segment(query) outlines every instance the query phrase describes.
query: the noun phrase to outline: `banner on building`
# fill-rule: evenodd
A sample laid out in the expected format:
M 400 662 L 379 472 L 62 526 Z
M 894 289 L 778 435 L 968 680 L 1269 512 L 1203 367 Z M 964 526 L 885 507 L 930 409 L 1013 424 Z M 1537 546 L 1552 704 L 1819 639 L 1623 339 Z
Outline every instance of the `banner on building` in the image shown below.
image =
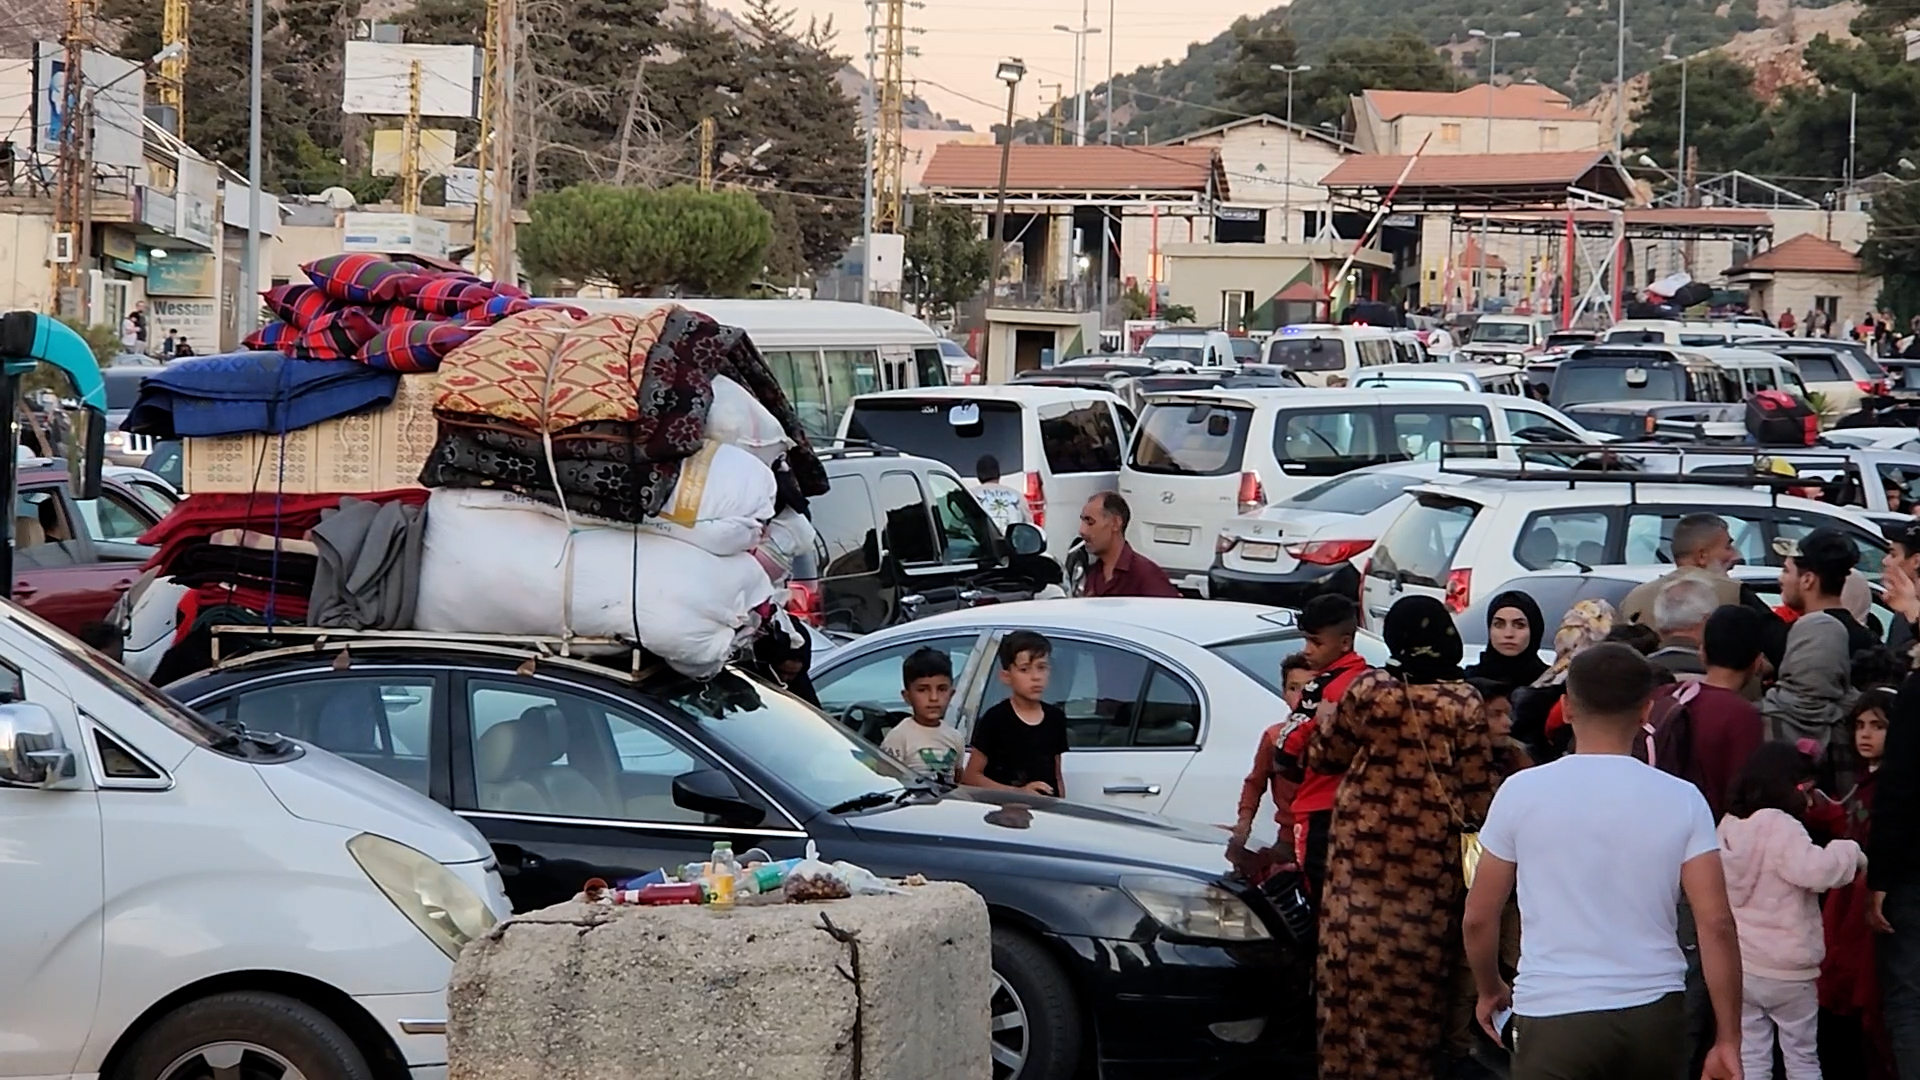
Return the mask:
M 447 223 L 415 215 L 373 212 L 348 212 L 343 215 L 343 250 L 351 252 L 399 253 L 409 252 L 441 258 L 447 257 L 450 241 Z
M 182 152 L 179 157 L 176 172 L 175 198 L 178 206 L 178 220 L 174 233 L 181 238 L 210 249 L 215 245 L 219 188 L 218 170 L 209 162 Z
M 190 299 L 149 296 L 149 342 L 162 342 L 170 334 L 184 338 L 199 354 L 213 354 L 219 349 L 219 301 L 213 297 Z
M 167 258 L 149 259 L 146 291 L 149 296 L 198 297 L 212 297 L 216 295 L 216 263 L 214 255 L 180 252 L 172 252 Z

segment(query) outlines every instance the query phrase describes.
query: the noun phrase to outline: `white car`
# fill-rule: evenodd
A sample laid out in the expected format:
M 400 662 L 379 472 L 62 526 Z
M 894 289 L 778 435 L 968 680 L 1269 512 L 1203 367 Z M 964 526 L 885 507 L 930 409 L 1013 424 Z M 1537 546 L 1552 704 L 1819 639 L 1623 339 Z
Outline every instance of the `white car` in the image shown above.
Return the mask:
M 982 711 L 1008 696 L 995 659 L 1000 639 L 1011 630 L 1037 630 L 1053 642 L 1051 682 L 1045 698 L 1066 710 L 1070 748 L 1062 763 L 1068 799 L 1219 825 L 1234 824 L 1240 787 L 1265 728 L 1285 718 L 1279 665 L 1303 644 L 1294 611 L 1252 605 L 1181 599 L 1104 598 L 1025 602 L 968 609 L 891 627 L 855 641 L 812 667 L 813 684 L 825 711 L 876 742 L 907 714 L 900 695 L 902 661 L 922 646 L 947 653 L 955 671 L 955 692 L 946 721 L 966 736 Z M 1385 662 L 1385 647 L 1377 638 L 1363 633 L 1356 647 L 1373 664 Z
M 1821 439 L 1828 444 L 1853 448 L 1920 452 L 1920 432 L 1910 427 L 1862 427 L 1831 429 L 1822 433 Z
M 1418 389 L 1330 390 L 1267 388 L 1194 391 L 1152 396 L 1141 416 L 1118 485 L 1132 508 L 1131 544 L 1168 572 L 1175 585 L 1195 593 L 1204 587 L 1218 535 L 1229 519 L 1293 495 L 1327 478 L 1379 463 L 1438 460 L 1443 442 L 1489 444 L 1488 454 L 1517 461 L 1516 443 L 1529 440 L 1599 445 L 1600 441 L 1551 408 L 1523 397 Z
M 1439 466 L 1428 463 L 1396 463 L 1357 470 L 1331 479 L 1261 509 L 1229 520 L 1217 538 L 1215 562 L 1208 574 L 1208 597 L 1299 608 L 1316 596 L 1327 593 L 1358 597 L 1362 571 L 1374 543 L 1412 499 L 1407 490 L 1439 477 Z
M 1412 501 L 1375 544 L 1363 581 L 1362 621 L 1375 626 L 1401 594 L 1420 593 L 1440 598 L 1456 615 L 1497 585 L 1531 571 L 1588 567 L 1606 564 L 1672 564 L 1671 536 L 1678 519 L 1697 512 L 1713 512 L 1728 520 L 1736 547 L 1747 564 L 1779 566 L 1781 560 L 1771 546 L 1777 538 L 1799 539 L 1821 525 L 1840 528 L 1854 538 L 1864 553 L 1862 571 L 1878 581 L 1879 557 L 1888 545 L 1872 518 L 1851 509 L 1744 486 L 1731 477 L 1725 485 L 1690 482 L 1681 477 L 1626 473 L 1561 474 L 1555 479 L 1520 480 L 1489 474 L 1503 471 L 1496 463 L 1485 469 L 1452 466 L 1442 479 L 1411 489 Z
M 446 1077 L 446 988 L 458 950 L 510 913 L 492 851 L 475 829 L 424 797 L 344 760 L 277 736 L 252 734 L 202 719 L 18 606 L 0 603 L 0 679 L 12 704 L 0 705 L 0 869 L 0 969 L 10 973 L 0 1001 L 0 1076 L 175 1080 L 215 1077 Z
M 1010 384 L 1002 385 L 909 389 L 861 395 L 854 398 L 841 423 L 840 438 L 854 443 L 869 442 L 947 464 L 970 489 L 977 487 L 976 466 L 983 455 L 994 455 L 1002 471 L 1001 483 L 1022 492 L 1028 520 L 1047 535 L 1047 554 L 1063 562 L 1077 541 L 1080 511 L 1092 495 L 1116 489 L 1125 439 L 1133 416 L 1112 392 L 1084 387 Z

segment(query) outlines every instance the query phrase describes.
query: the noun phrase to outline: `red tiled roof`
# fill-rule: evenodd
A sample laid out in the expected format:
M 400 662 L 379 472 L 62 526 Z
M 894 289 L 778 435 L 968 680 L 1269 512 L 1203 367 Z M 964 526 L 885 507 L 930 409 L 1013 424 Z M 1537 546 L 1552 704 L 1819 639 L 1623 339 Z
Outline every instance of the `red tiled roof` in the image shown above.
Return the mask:
M 1587 150 L 1537 153 L 1444 155 L 1422 155 L 1407 179 L 1402 190 L 1426 188 L 1485 189 L 1532 185 L 1569 185 L 1578 181 L 1609 157 L 1605 151 Z M 1407 164 L 1408 155 L 1355 155 L 1343 161 L 1323 177 L 1322 185 L 1329 188 L 1390 188 Z
M 1837 243 L 1810 233 L 1803 233 L 1784 241 L 1753 257 L 1733 270 L 1854 274 L 1862 271 L 1861 259 Z
M 1466 270 L 1481 269 L 1505 272 L 1508 268 L 1503 258 L 1496 254 L 1488 253 L 1483 258 L 1478 243 L 1470 237 L 1463 248 L 1460 264 Z
M 1224 173 L 1216 146 L 1131 146 L 1109 145 L 1067 146 L 1015 144 L 1011 147 L 1007 186 L 1010 191 L 1206 191 L 1211 178 L 1216 195 L 1226 196 Z M 1001 150 L 1000 146 L 947 144 L 938 146 L 922 177 L 921 184 L 931 190 L 986 192 L 997 191 Z
M 1453 92 L 1381 90 L 1364 90 L 1362 95 L 1382 120 L 1390 121 L 1405 116 L 1485 118 L 1489 111 L 1489 89 L 1484 83 Z M 1492 89 L 1491 111 L 1495 119 L 1575 120 L 1593 118 L 1583 111 L 1572 108 L 1568 98 L 1540 84 L 1516 83 Z

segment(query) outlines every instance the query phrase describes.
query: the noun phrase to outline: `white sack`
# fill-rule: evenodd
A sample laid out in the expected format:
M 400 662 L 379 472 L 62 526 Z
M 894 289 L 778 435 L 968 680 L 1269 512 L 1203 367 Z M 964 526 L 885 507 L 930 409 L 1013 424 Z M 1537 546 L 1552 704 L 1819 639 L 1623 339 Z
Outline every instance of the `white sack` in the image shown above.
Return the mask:
M 739 447 L 749 452 L 769 467 L 793 444 L 773 414 L 744 387 L 723 375 L 712 379 L 713 400 L 707 419 L 706 439 L 712 441 Z
M 637 624 L 640 643 L 684 674 L 703 679 L 719 672 L 742 637 L 755 629 L 751 609 L 772 599 L 774 589 L 755 557 L 747 554 L 717 556 L 669 538 L 618 525 L 576 522 L 570 552 L 567 524 L 546 512 L 468 505 L 479 497 L 497 493 L 442 489 L 431 494 L 414 624 L 421 631 L 558 636 L 570 629 L 574 635 L 632 639 Z M 566 625 L 568 593 L 571 597 L 571 626 Z
M 633 526 L 575 512 L 568 514 L 553 504 L 522 495 L 490 489 L 459 489 L 459 503 L 463 508 L 539 512 L 561 522 L 570 518 L 578 526 L 632 528 L 694 545 L 714 555 L 735 555 L 750 551 L 760 543 L 764 526 L 773 518 L 777 484 L 772 470 L 744 450 L 708 441 L 701 452 L 683 462 L 677 482 L 660 515 Z
M 180 601 L 190 590 L 170 577 L 159 577 L 136 586 L 140 593 L 134 598 L 124 628 L 121 665 L 141 679 L 150 679 L 173 644 L 178 625 Z
M 819 538 L 818 532 L 807 517 L 790 508 L 781 511 L 766 524 L 762 541 L 755 547 L 755 553 L 775 583 L 784 583 L 791 579 L 795 562 L 802 554 L 815 553 Z M 821 566 L 820 571 L 824 573 L 825 567 Z

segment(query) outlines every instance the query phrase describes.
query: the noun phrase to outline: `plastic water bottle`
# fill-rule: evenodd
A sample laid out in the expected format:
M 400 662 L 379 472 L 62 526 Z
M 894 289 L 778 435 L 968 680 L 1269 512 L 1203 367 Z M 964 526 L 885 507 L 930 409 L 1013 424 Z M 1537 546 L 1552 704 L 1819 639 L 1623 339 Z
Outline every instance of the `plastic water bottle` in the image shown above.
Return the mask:
M 734 890 L 740 867 L 729 841 L 715 841 L 710 861 L 710 887 L 714 905 L 731 905 L 734 901 Z

